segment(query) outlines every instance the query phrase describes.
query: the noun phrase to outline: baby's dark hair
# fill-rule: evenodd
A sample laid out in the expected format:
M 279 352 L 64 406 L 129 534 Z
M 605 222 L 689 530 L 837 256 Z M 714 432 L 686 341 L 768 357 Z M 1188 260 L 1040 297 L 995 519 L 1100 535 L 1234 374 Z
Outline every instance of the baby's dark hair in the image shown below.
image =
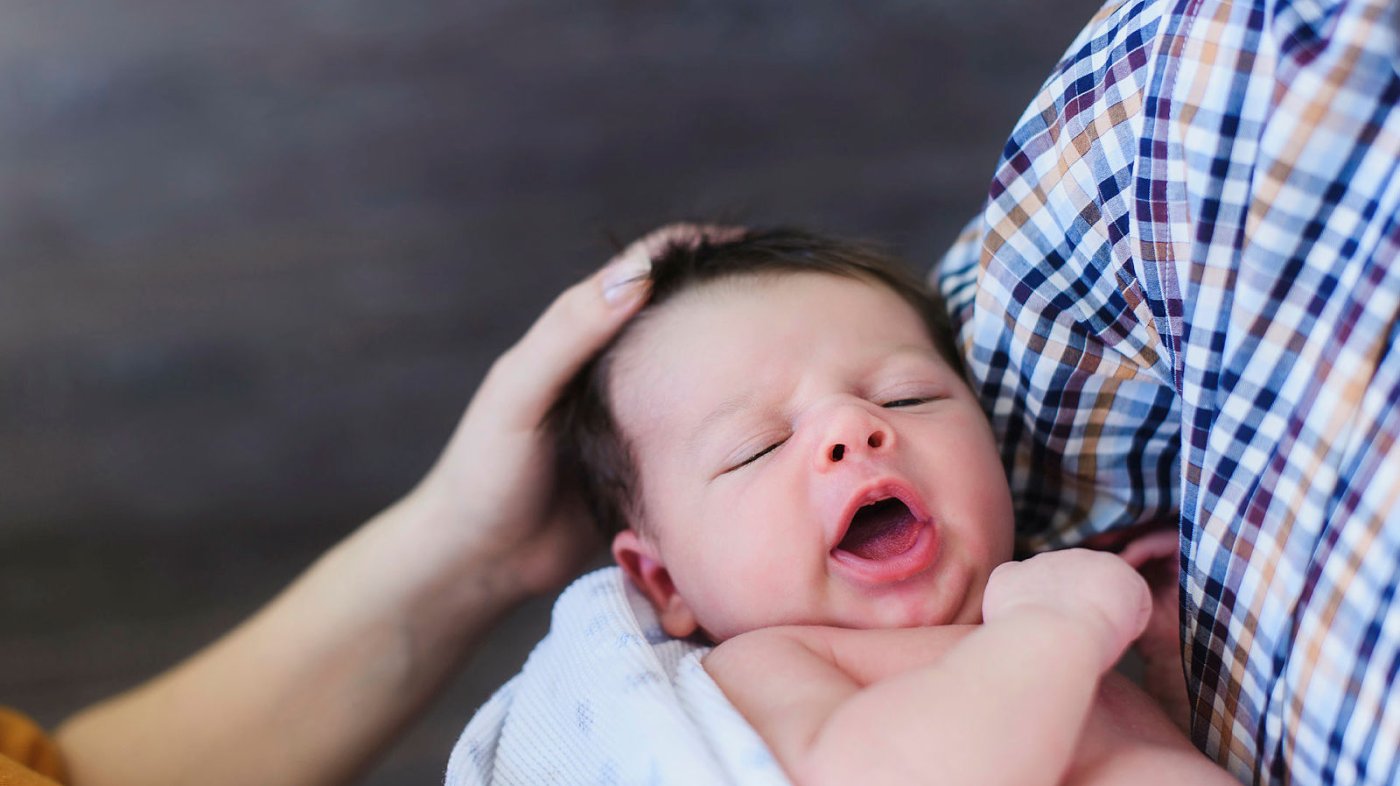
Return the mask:
M 628 326 L 585 365 L 568 384 L 547 417 L 546 424 L 554 438 L 561 477 L 576 477 L 583 499 L 601 532 L 609 538 L 629 526 L 629 513 L 639 516 L 638 475 L 630 447 L 614 418 L 609 387 L 610 372 L 615 350 L 633 327 L 681 293 L 719 281 L 739 278 L 812 273 L 834 275 L 885 286 L 906 301 L 921 317 L 938 352 L 959 374 L 964 369 L 946 310 L 940 298 L 889 255 L 867 245 L 787 229 L 749 230 L 737 237 L 726 237 L 723 241 L 673 244 L 652 259 L 650 298 Z

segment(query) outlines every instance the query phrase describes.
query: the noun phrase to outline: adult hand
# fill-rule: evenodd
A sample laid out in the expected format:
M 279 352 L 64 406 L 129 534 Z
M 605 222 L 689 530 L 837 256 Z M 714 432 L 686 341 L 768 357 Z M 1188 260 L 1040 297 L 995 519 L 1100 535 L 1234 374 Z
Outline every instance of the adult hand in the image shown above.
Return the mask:
M 586 518 L 572 483 L 556 477 L 553 449 L 541 423 L 561 391 L 581 366 L 613 337 L 622 324 L 646 301 L 651 259 L 669 246 L 730 237 L 743 230 L 721 227 L 678 224 L 662 227 L 632 243 L 598 272 L 562 293 L 519 341 L 493 364 L 436 465 L 404 502 L 419 507 L 461 538 L 457 546 L 478 565 L 488 565 L 500 591 L 527 595 L 550 590 L 569 577 L 596 551 L 597 539 Z

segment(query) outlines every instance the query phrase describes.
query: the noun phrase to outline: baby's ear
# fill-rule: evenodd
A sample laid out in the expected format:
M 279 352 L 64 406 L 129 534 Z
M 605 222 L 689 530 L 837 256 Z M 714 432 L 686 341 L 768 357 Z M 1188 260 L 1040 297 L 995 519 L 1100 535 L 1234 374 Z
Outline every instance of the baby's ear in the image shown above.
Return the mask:
M 677 590 L 666 567 L 661 561 L 658 550 L 651 541 L 642 537 L 634 529 L 626 529 L 616 535 L 612 544 L 612 553 L 616 562 L 633 583 L 651 602 L 666 633 L 677 638 L 685 638 L 696 632 L 698 625 L 695 616 Z

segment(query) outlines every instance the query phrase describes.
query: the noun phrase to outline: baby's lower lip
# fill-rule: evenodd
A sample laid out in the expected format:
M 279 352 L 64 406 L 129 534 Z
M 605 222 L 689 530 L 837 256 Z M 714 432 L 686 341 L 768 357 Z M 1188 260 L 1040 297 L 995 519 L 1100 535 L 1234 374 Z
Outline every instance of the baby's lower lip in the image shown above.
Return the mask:
M 918 522 L 919 533 L 907 550 L 878 559 L 866 559 L 839 548 L 832 549 L 829 555 L 837 573 L 861 584 L 884 584 L 902 581 L 917 575 L 930 567 L 937 558 L 939 551 L 939 540 L 934 523 L 926 520 Z

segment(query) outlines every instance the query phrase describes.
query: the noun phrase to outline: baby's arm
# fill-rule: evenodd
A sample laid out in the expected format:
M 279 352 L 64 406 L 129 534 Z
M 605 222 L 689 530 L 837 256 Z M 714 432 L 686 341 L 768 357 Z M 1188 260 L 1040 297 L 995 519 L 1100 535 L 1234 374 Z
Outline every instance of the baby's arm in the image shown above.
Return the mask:
M 788 774 L 799 784 L 823 782 L 823 775 L 839 782 L 839 772 L 805 774 L 805 762 L 814 759 L 818 744 L 835 715 L 862 690 L 886 678 L 929 666 L 980 625 L 919 628 L 860 630 L 806 626 L 763 628 L 725 641 L 705 658 L 704 666 L 731 701 L 769 745 Z
M 707 670 L 773 750 L 783 767 L 797 783 L 1059 783 L 1067 769 L 1102 675 L 1141 628 L 1150 606 L 1146 588 L 1132 570 L 1114 556 L 1080 551 L 1051 554 L 998 568 L 988 586 L 984 607 L 987 624 L 968 632 L 943 628 L 879 631 L 795 627 L 756 631 L 722 644 L 706 660 Z

